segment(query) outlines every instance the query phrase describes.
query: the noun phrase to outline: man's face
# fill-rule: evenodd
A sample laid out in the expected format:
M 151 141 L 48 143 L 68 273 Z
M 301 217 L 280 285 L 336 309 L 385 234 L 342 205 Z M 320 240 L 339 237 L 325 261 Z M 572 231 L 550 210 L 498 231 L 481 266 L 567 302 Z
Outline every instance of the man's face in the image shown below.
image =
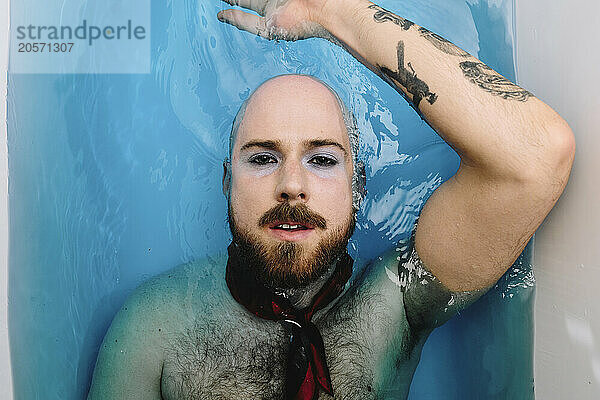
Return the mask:
M 275 285 L 291 287 L 302 285 L 319 276 L 345 248 L 354 227 L 354 218 L 352 206 L 352 157 L 348 135 L 336 98 L 325 86 L 305 76 L 285 76 L 273 79 L 262 85 L 252 96 L 234 142 L 231 163 L 231 180 L 229 204 L 230 224 L 235 241 L 253 252 L 253 257 L 257 257 L 263 271 L 256 271 Z

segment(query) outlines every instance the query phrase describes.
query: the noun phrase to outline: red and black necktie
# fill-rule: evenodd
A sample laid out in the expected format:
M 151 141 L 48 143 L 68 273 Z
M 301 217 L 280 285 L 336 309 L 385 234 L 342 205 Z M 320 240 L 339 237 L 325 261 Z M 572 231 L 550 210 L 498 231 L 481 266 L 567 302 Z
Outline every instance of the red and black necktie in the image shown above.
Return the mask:
M 237 253 L 235 244 L 231 244 L 228 249 L 229 255 L 226 271 L 226 281 L 230 291 L 235 300 L 246 308 L 251 313 L 261 318 L 278 321 L 282 321 L 290 327 L 291 332 L 290 345 L 286 365 L 286 371 L 285 396 L 286 400 L 317 400 L 320 388 L 333 397 L 333 390 L 328 367 L 326 361 L 323 340 L 318 328 L 310 321 L 315 312 L 325 307 L 340 295 L 352 274 L 353 259 L 345 252 L 339 259 L 333 274 L 314 298 L 311 305 L 301 310 L 294 309 L 286 298 L 275 294 L 256 279 Z

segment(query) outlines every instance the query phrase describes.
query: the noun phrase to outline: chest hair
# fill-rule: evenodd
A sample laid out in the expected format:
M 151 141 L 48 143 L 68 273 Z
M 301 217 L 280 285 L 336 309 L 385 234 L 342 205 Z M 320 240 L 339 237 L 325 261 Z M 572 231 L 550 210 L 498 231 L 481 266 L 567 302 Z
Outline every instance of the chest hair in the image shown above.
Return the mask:
M 230 313 L 225 317 L 198 320 L 170 343 L 163 370 L 162 395 L 165 400 L 252 400 L 256 399 L 273 400 L 283 400 L 285 369 L 290 333 L 282 323 L 254 318 L 245 311 L 241 313 Z M 322 317 L 314 321 L 322 333 L 336 399 L 352 399 L 370 400 L 391 398 L 383 394 L 381 376 L 375 377 L 387 353 L 394 352 L 396 356 L 387 358 L 392 365 L 385 369 L 395 369 L 403 364 L 405 356 L 410 353 L 410 337 L 394 323 L 384 297 L 376 293 L 359 290 L 350 293 Z M 321 393 L 318 399 L 332 399 L 328 395 Z M 397 340 L 398 333 L 403 337 Z M 392 398 L 400 399 L 401 395 Z

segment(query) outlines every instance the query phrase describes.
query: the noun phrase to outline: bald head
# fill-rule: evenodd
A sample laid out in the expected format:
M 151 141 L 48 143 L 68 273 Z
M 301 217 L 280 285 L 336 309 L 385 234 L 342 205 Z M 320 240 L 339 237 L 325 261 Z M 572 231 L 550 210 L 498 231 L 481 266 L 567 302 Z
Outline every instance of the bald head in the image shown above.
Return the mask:
M 245 118 L 247 112 L 266 113 L 276 114 L 275 109 L 285 108 L 281 112 L 286 112 L 285 107 L 289 107 L 291 102 L 296 106 L 295 110 L 287 109 L 287 113 L 294 111 L 299 111 L 305 113 L 311 113 L 317 107 L 326 107 L 325 110 L 331 110 L 331 118 L 338 118 L 347 132 L 353 157 L 356 161 L 359 146 L 358 130 L 354 116 L 348 109 L 337 93 L 328 85 L 316 77 L 305 75 L 293 75 L 289 74 L 273 77 L 262 83 L 241 106 L 237 113 L 232 126 L 229 143 L 229 155 L 231 156 L 234 144 L 239 130 Z
M 245 136 L 244 131 L 247 129 L 268 131 L 270 129 L 276 129 L 280 131 L 287 131 L 291 134 L 310 131 L 316 134 L 325 132 L 340 131 L 350 150 L 353 166 L 353 187 L 356 199 L 355 204 L 357 209 L 362 197 L 364 174 L 364 168 L 357 158 L 359 144 L 358 131 L 355 118 L 334 90 L 324 82 L 315 77 L 306 75 L 280 75 L 266 81 L 259 86 L 241 106 L 234 120 L 229 141 L 229 153 L 232 158 L 235 144 L 240 136 Z

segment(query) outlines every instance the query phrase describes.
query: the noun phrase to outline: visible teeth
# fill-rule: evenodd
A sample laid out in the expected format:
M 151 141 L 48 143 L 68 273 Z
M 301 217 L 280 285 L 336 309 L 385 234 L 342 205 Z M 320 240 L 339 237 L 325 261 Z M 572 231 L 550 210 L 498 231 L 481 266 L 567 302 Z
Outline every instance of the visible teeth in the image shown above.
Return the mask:
M 281 224 L 277 226 L 277 228 L 286 229 L 286 230 L 291 229 L 297 229 L 301 227 L 301 225 L 300 225 Z

